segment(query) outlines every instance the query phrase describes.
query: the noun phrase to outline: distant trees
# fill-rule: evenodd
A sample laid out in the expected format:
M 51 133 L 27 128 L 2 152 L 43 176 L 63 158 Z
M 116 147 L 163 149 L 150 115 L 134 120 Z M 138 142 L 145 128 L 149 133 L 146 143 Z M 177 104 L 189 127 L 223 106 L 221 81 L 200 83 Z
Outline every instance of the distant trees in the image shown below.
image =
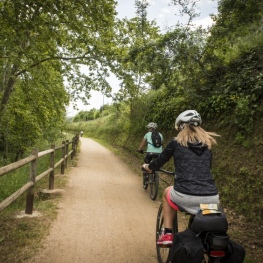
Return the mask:
M 113 112 L 114 105 L 110 105 L 106 104 L 104 105 L 99 110 L 95 108 L 90 109 L 92 110 L 86 111 L 81 111 L 76 114 L 73 118 L 73 122 L 78 122 L 94 120 L 101 117 L 106 116 Z

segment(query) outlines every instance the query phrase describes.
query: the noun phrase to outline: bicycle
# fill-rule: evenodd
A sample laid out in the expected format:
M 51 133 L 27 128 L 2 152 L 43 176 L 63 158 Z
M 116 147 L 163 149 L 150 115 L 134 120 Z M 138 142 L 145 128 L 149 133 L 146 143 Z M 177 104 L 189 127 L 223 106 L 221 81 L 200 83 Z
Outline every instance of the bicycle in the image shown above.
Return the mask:
M 222 258 L 224 258 L 226 254 L 226 250 L 228 245 L 229 239 L 228 241 L 229 236 L 223 233 L 221 236 L 215 237 L 211 239 L 207 238 L 210 232 L 204 232 L 199 236 L 202 241 L 204 249 L 204 255 L 202 263 L 220 263 Z M 157 245 L 157 241 L 163 230 L 163 206 L 161 203 L 157 213 L 156 230 L 156 245 L 158 261 L 160 263 L 170 263 L 172 259 L 171 258 L 172 247 L 165 246 L 161 246 Z M 179 208 L 174 203 L 174 210 L 176 211 L 173 222 L 173 236 L 178 232 L 178 214 Z M 184 211 L 180 211 L 189 216 L 188 226 L 186 227 L 190 228 L 195 216 L 195 215 L 189 213 Z M 174 172 L 170 172 L 162 169 L 159 170 L 164 173 L 175 176 Z
M 153 201 L 154 200 L 157 198 L 159 186 L 159 175 L 157 171 L 153 171 L 152 173 L 145 172 L 143 169 L 143 187 L 146 191 L 148 187 L 150 184 L 150 197 Z M 153 160 L 158 157 L 159 154 L 146 152 L 142 152 L 147 154 L 152 155 L 152 160 Z

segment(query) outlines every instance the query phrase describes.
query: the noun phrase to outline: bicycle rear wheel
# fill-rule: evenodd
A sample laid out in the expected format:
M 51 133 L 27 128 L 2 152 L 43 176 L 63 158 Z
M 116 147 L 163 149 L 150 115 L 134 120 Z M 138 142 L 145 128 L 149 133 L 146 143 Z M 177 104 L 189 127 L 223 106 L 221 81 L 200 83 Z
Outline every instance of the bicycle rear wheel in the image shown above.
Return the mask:
M 163 205 L 161 204 L 159 208 L 157 216 L 156 229 L 156 246 L 158 261 L 160 263 L 170 263 L 171 261 L 171 257 L 170 259 L 171 253 L 171 247 L 162 246 L 158 246 L 157 243 L 157 241 L 162 232 L 164 227 L 163 224 Z M 178 233 L 178 229 L 177 212 L 176 212 L 173 223 L 173 234 Z
M 157 173 L 155 172 L 152 174 L 151 174 L 149 182 L 150 186 L 150 198 L 153 200 L 155 200 L 158 194 L 159 182 L 159 177 Z

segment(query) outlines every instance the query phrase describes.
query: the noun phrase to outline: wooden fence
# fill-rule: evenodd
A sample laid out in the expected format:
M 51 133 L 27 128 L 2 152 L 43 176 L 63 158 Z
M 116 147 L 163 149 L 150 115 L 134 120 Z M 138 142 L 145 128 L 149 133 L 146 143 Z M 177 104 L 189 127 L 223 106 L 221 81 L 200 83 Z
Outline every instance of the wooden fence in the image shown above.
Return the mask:
M 0 212 L 6 208 L 25 192 L 27 191 L 25 214 L 33 214 L 34 190 L 34 186 L 36 182 L 40 180 L 44 177 L 49 174 L 49 190 L 54 190 L 55 169 L 60 165 L 61 174 L 64 174 L 66 167 L 67 169 L 68 157 L 70 156 L 72 160 L 76 154 L 77 149 L 79 141 L 79 135 L 76 135 L 71 141 L 67 140 L 62 142 L 62 144 L 58 146 L 52 145 L 50 149 L 40 152 L 36 149 L 32 149 L 32 154 L 28 157 L 0 168 L 0 176 L 7 174 L 12 171 L 16 170 L 30 163 L 30 172 L 29 181 L 18 190 L 0 203 Z M 50 165 L 48 169 L 41 174 L 37 175 L 37 160 L 42 157 L 49 154 L 50 154 Z M 61 149 L 61 159 L 55 163 L 55 152 Z

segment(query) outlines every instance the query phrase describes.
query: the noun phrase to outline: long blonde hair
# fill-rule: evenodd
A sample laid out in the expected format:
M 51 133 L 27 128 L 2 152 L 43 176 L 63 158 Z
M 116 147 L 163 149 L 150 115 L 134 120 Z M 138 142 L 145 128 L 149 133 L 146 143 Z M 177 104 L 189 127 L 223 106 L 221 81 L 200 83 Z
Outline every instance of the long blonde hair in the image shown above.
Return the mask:
M 190 125 L 187 123 L 185 123 L 185 125 L 183 129 L 179 132 L 176 138 L 177 141 L 183 146 L 188 147 L 188 142 L 194 143 L 197 142 L 201 142 L 202 144 L 206 144 L 208 147 L 208 149 L 211 149 L 212 145 L 217 143 L 214 137 L 218 137 L 221 136 L 214 132 L 208 132 L 199 126 L 196 126 Z

